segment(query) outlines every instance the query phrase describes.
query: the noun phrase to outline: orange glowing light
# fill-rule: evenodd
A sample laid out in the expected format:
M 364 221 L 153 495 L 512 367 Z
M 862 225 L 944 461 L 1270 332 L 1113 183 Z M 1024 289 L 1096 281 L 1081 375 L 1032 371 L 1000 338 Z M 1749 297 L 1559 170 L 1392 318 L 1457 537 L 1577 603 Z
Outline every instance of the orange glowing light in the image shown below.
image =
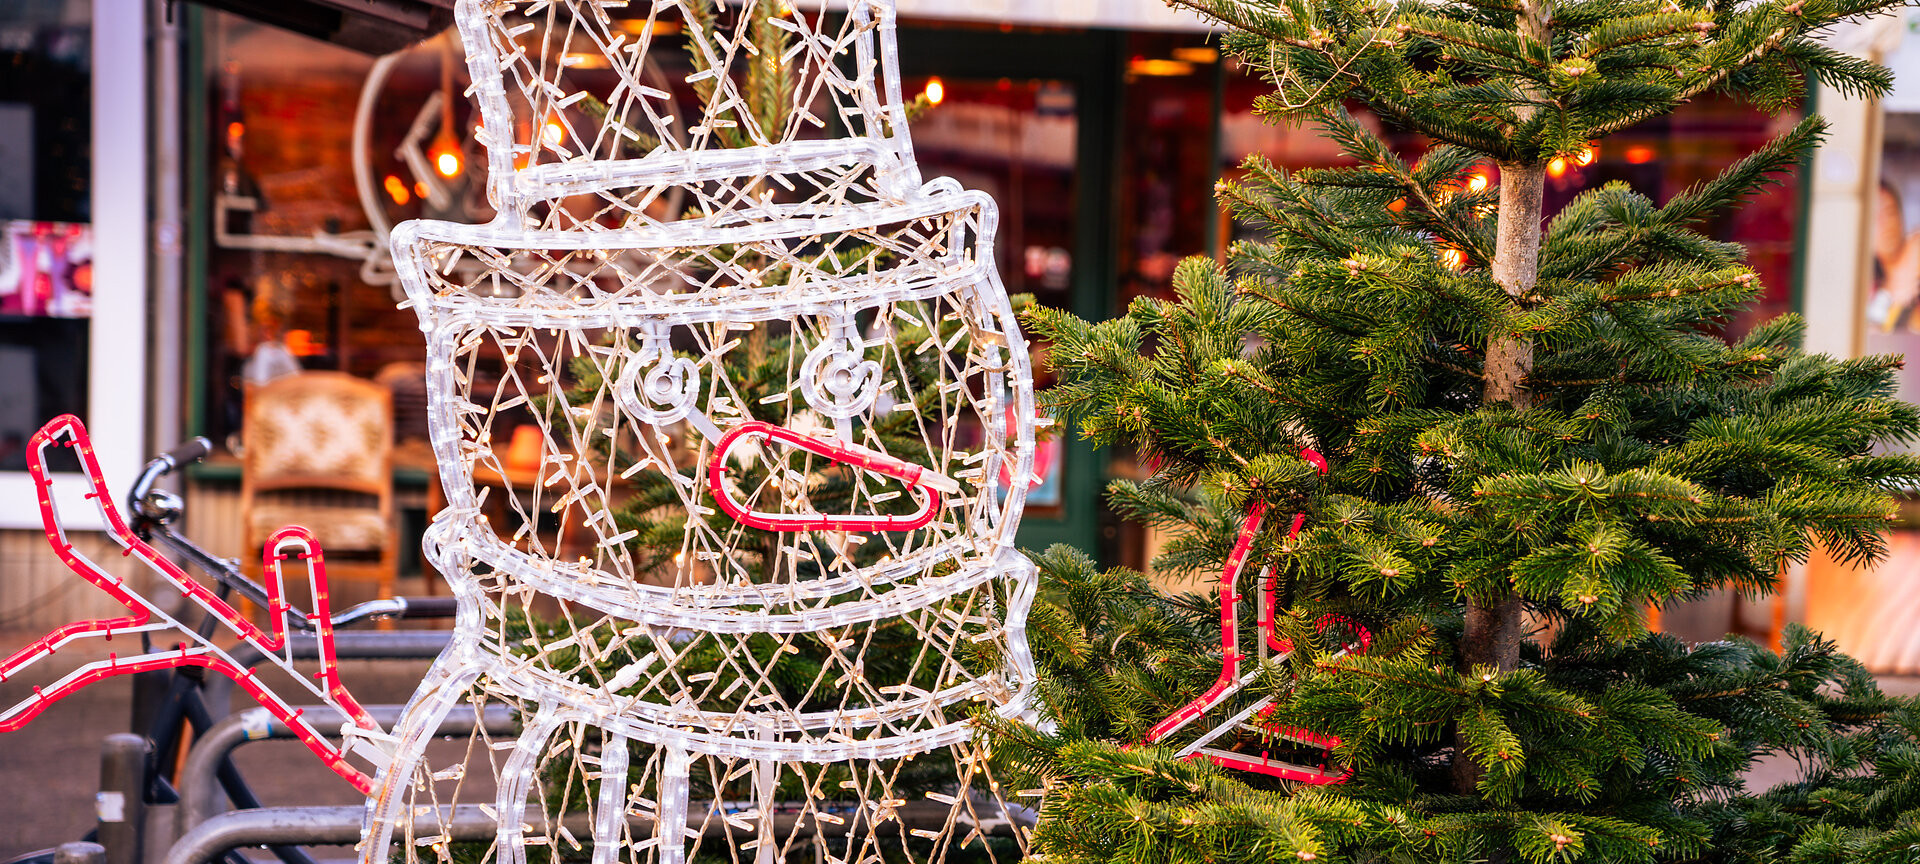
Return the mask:
M 227 135 L 230 141 L 238 141 L 244 136 L 245 128 L 243 123 L 239 121 L 233 121 L 228 124 L 227 129 Z
M 1464 268 L 1466 261 L 1462 250 L 1451 248 L 1441 249 L 1438 262 L 1446 269 L 1452 271 L 1458 271 Z
M 1135 58 L 1129 62 L 1128 71 L 1137 75 L 1151 77 L 1175 77 L 1193 74 L 1195 70 L 1194 64 L 1179 60 L 1156 58 Z
M 384 188 L 396 205 L 404 206 L 410 201 L 412 197 L 403 181 L 395 175 L 390 174 L 385 177 L 383 184 Z
M 286 332 L 284 336 L 284 342 L 289 353 L 300 357 L 315 356 L 323 352 L 323 347 L 315 341 L 311 332 L 303 329 L 294 329 Z
M 939 105 L 944 101 L 945 89 L 943 81 L 937 77 L 933 77 L 928 80 L 924 92 L 928 102 L 932 105 Z
M 1635 145 L 1627 148 L 1624 154 L 1625 160 L 1631 164 L 1645 164 L 1654 160 L 1657 154 L 1653 148 L 1643 145 Z
M 429 197 L 429 187 L 423 181 L 416 182 L 413 188 L 416 195 L 423 199 Z
M 1599 150 L 1598 143 L 1591 144 L 1574 156 L 1574 162 L 1580 166 L 1586 166 L 1590 165 L 1597 160 Z
M 1466 186 L 1467 190 L 1471 193 L 1476 193 L 1481 192 L 1487 189 L 1490 183 L 1490 179 L 1487 175 L 1480 173 L 1475 173 L 1469 176 Z
M 1389 204 L 1387 209 L 1396 213 L 1403 212 L 1406 207 L 1406 200 L 1402 198 L 1394 201 Z
M 1566 159 L 1562 157 L 1556 157 L 1547 164 L 1547 173 L 1552 177 L 1557 179 L 1563 177 L 1566 173 L 1569 167 Z
M 434 168 L 441 176 L 449 179 L 459 175 L 463 167 L 463 161 L 460 143 L 454 132 L 455 128 L 450 111 L 443 118 L 440 129 L 428 151 Z
M 542 127 L 541 138 L 547 147 L 559 147 L 564 140 L 565 130 L 558 120 L 548 120 Z

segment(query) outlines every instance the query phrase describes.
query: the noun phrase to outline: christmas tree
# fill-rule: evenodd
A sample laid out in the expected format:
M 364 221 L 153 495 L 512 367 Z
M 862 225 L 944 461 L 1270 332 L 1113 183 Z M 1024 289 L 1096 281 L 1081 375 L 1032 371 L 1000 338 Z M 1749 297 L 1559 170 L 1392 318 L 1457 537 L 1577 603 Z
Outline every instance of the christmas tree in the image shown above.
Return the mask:
M 1223 46 L 1275 87 L 1256 107 L 1272 120 L 1309 123 L 1353 159 L 1352 167 L 1289 172 L 1255 157 L 1220 200 L 1266 240 L 1236 244 L 1225 265 L 1190 259 L 1175 273 L 1176 300 L 1138 299 L 1122 318 L 1096 324 L 1044 309 L 1028 317 L 1061 377 L 1050 402 L 1095 443 L 1131 446 L 1154 470 L 1151 479 L 1111 490 L 1123 513 L 1180 532 L 1160 566 L 1235 571 L 1236 546 L 1270 572 L 1276 651 L 1243 692 L 1212 707 L 1221 718 L 1257 696 L 1274 704 L 1215 746 L 1264 753 L 1294 741 L 1331 746 L 1345 782 L 1301 785 L 1176 757 L 1203 729 L 1192 726 L 1153 746 L 1133 746 L 1220 675 L 1221 654 L 1251 656 L 1257 636 L 1221 644 L 1210 598 L 1161 596 L 1136 574 L 1097 571 L 1085 557 L 1057 548 L 1042 559 L 1049 589 L 1031 624 L 1052 724 L 1001 728 L 1000 754 L 1045 792 L 1035 846 L 1049 861 L 1898 861 L 1915 838 L 1914 707 L 1881 695 L 1861 668 L 1812 634 L 1792 629 L 1780 656 L 1740 640 L 1693 647 L 1645 631 L 1645 609 L 1723 588 L 1762 594 L 1818 544 L 1846 562 L 1874 560 L 1893 506 L 1890 490 L 1920 480 L 1920 461 L 1898 451 L 1920 434 L 1920 413 L 1892 397 L 1896 357 L 1841 360 L 1801 353 L 1802 322 L 1783 316 L 1729 343 L 1716 328 L 1762 289 L 1738 246 L 1704 236 L 1699 225 L 1798 165 L 1824 129 L 1811 117 L 1713 179 L 1659 203 L 1618 182 L 1585 192 L 1555 213 L 1542 212 L 1547 164 L 1713 90 L 1775 112 L 1792 108 L 1810 76 L 1855 97 L 1885 92 L 1887 71 L 1819 44 L 1821 29 L 1900 5 L 1888 0 L 1764 0 L 1752 3 L 1511 0 L 1184 0 L 1229 28 Z M 1815 766 L 1801 783 L 1751 797 L 1740 778 L 1758 756 L 1787 752 Z M 1432 141 L 1433 149 L 1409 162 L 1346 112 L 1354 104 Z M 1260 597 L 1246 575 L 1221 589 L 1231 611 Z M 1262 512 L 1308 514 L 1297 535 L 1285 519 L 1251 520 Z M 1467 178 L 1496 167 L 1498 185 L 1475 192 Z

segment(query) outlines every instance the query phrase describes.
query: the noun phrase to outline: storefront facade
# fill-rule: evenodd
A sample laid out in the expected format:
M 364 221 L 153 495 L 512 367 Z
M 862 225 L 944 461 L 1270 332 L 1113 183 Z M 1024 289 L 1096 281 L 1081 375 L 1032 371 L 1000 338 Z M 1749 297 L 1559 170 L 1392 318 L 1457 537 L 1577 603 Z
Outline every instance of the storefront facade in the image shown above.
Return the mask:
M 188 480 L 189 532 L 220 554 L 245 556 L 236 529 L 240 471 L 235 455 L 245 383 L 277 364 L 343 372 L 391 387 L 398 416 L 394 474 L 403 535 L 417 539 L 432 499 L 418 371 L 424 349 L 412 313 L 397 308 L 390 276 L 378 259 L 384 227 L 417 216 L 482 222 L 491 214 L 471 177 L 472 142 L 446 142 L 437 129 L 470 127 L 463 71 L 451 39 L 435 37 L 390 60 L 316 37 L 368 48 L 368 22 L 342 20 L 335 4 L 311 3 L 318 17 L 275 16 L 298 4 L 47 2 L 47 7 L 88 8 L 92 50 L 91 211 L 63 218 L 92 224 L 94 288 L 83 415 L 102 440 L 110 479 L 124 486 L 146 454 L 191 434 L 207 434 L 223 451 Z M 1270 125 L 1251 111 L 1263 87 L 1220 58 L 1200 19 L 1149 0 L 1073 4 L 1014 0 L 953 7 L 902 1 L 902 78 L 931 105 L 913 123 L 922 168 L 994 194 L 1003 212 L 997 254 L 1008 291 L 1094 319 L 1119 314 L 1135 297 L 1166 296 L 1173 265 L 1190 254 L 1221 254 L 1242 234 L 1212 202 L 1211 188 L 1252 154 L 1289 168 L 1339 164 L 1339 155 L 1310 128 Z M 1710 99 L 1555 170 L 1549 207 L 1604 182 L 1624 181 L 1660 200 L 1717 172 L 1792 122 Z M 1098 453 L 1066 434 L 1048 443 L 1020 541 L 1033 549 L 1064 542 L 1096 553 L 1107 563 L 1146 567 L 1158 539 L 1111 516 L 1101 502 L 1108 479 L 1141 474 L 1128 454 Z M 27 628 L 103 611 L 68 584 L 34 528 L 38 518 L 23 474 L 0 474 L 0 618 Z M 1728 330 L 1796 306 L 1805 197 L 1797 177 L 1712 226 L 1715 237 L 1747 243 L 1770 293 Z M 440 21 L 435 3 L 392 4 L 394 16 L 416 15 L 424 32 Z M 53 403 L 18 410 L 27 433 Z M 21 315 L 17 325 L 44 335 L 48 321 Z M 1381 129 L 1409 154 L 1425 145 Z M 402 573 L 418 572 L 417 554 L 403 553 Z

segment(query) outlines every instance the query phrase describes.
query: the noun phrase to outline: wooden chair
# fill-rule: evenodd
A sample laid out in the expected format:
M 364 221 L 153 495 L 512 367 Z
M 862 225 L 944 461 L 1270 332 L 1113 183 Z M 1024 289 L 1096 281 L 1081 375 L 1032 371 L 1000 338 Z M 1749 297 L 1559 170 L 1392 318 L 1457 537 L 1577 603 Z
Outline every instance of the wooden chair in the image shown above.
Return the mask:
M 336 578 L 374 578 L 381 598 L 393 597 L 397 566 L 397 539 L 392 484 L 393 410 L 389 389 L 340 372 L 305 372 L 246 388 L 243 435 L 242 517 L 247 558 L 255 559 L 269 534 L 283 526 L 296 523 L 313 531 L 325 554 L 329 576 Z

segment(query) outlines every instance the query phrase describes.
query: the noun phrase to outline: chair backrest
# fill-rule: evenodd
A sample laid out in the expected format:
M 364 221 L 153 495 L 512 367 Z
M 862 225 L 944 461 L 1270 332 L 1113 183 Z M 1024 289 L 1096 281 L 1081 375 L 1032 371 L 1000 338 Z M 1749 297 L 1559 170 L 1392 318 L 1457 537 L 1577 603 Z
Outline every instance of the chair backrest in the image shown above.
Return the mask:
M 488 152 L 490 201 L 515 226 L 530 217 L 542 227 L 560 229 L 668 224 L 691 217 L 707 220 L 747 219 L 775 204 L 857 203 L 899 199 L 921 185 L 912 160 L 898 78 L 893 0 L 792 4 L 782 0 L 644 0 L 615 4 L 584 0 L 459 0 L 457 17 L 483 125 L 478 138 Z M 661 205 L 681 201 L 680 213 Z
M 341 372 L 305 372 L 249 387 L 245 395 L 243 475 L 247 494 L 284 489 L 326 489 L 371 494 L 386 499 L 391 490 L 392 408 L 390 392 L 379 385 Z

